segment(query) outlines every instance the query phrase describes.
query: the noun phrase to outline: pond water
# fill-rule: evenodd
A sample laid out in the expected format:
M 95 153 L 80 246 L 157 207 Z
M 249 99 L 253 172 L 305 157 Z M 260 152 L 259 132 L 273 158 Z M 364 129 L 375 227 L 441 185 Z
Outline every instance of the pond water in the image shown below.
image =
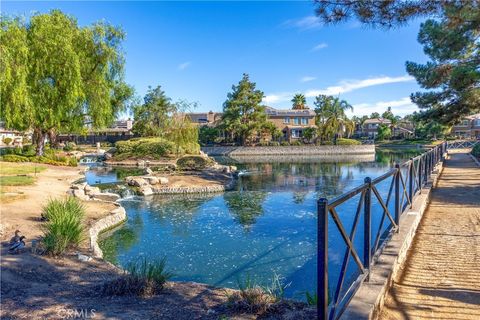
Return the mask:
M 316 284 L 317 213 L 316 200 L 320 197 L 333 198 L 363 183 L 365 177 L 376 177 L 387 171 L 395 161 L 402 161 L 419 153 L 403 151 L 399 153 L 379 152 L 368 161 L 357 162 L 351 157 L 333 162 L 322 162 L 317 159 L 300 159 L 288 162 L 274 162 L 270 161 L 241 163 L 232 159 L 220 159 L 225 163 L 235 163 L 242 173 L 234 190 L 219 194 L 201 195 L 170 195 L 130 198 L 121 202 L 128 214 L 128 221 L 122 227 L 107 234 L 100 243 L 106 259 L 117 265 L 123 266 L 143 256 L 153 259 L 166 257 L 168 267 L 175 275 L 174 280 L 196 281 L 213 285 L 235 288 L 247 278 L 261 285 L 268 285 L 276 274 L 282 278 L 284 284 L 289 284 L 285 293 L 287 297 L 304 299 L 306 291 L 314 292 Z M 331 276 L 337 276 L 345 246 L 337 231 L 329 228 L 330 238 L 329 243 Z M 115 182 L 119 175 L 115 169 L 99 169 L 92 168 L 87 174 L 87 181 Z M 353 199 L 339 209 L 339 214 L 349 231 L 358 200 Z M 382 196 L 388 191 L 389 183 L 385 182 L 378 186 Z M 384 229 L 389 225 L 380 226 L 379 219 L 374 217 L 373 227 Z M 352 280 L 356 275 L 354 265 L 348 275 Z M 363 239 L 359 235 L 354 242 L 360 246 Z

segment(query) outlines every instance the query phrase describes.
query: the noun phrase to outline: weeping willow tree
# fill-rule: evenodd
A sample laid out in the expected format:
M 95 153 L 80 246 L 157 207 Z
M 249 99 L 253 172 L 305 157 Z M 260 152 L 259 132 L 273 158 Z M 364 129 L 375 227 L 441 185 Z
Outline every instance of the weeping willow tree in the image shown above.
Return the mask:
M 191 121 L 186 112 L 192 109 L 196 105 L 184 101 L 176 102 L 176 110 L 169 122 L 169 129 L 166 137 L 175 144 L 177 157 L 181 153 L 198 154 L 200 149 L 199 142 L 199 128 Z
M 54 138 L 56 131 L 74 132 L 83 130 L 86 119 L 95 127 L 103 127 L 109 125 L 119 113 L 125 110 L 128 101 L 134 90 L 124 82 L 124 55 L 121 44 L 125 36 L 123 31 L 102 21 L 89 26 L 80 27 L 75 19 L 56 9 L 49 13 L 33 15 L 28 22 L 19 17 L 9 17 L 2 15 L 0 19 L 0 116 L 7 127 L 19 130 L 32 130 L 37 147 L 36 155 L 43 155 L 47 137 Z

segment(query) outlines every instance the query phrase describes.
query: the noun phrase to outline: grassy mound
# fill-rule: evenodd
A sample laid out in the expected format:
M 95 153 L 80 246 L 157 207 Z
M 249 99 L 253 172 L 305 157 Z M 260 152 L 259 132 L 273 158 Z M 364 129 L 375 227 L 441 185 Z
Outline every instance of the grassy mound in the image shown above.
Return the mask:
M 199 171 L 204 169 L 208 167 L 212 164 L 211 160 L 205 157 L 199 156 L 185 156 L 177 160 L 177 165 L 180 170 L 191 171 Z
M 62 254 L 68 249 L 79 245 L 84 238 L 83 218 L 85 215 L 85 209 L 81 203 L 76 198 L 70 197 L 64 200 L 58 200 L 54 199 L 49 201 L 42 211 L 42 216 L 47 222 L 44 228 L 44 234 L 43 243 L 45 247 L 46 253 L 53 255 L 58 255 Z

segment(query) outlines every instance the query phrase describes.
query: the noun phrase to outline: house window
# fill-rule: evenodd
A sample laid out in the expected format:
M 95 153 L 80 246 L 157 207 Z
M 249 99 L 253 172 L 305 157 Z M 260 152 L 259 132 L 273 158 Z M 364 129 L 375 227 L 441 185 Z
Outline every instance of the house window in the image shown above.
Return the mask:
M 294 117 L 294 123 L 295 125 L 299 125 L 300 123 L 300 118 L 296 117 L 295 119 Z
M 462 126 L 467 126 L 469 124 L 469 120 L 463 120 L 462 122 Z
M 284 124 L 288 124 L 290 122 L 290 118 L 289 117 L 285 117 L 283 122 Z
M 476 119 L 475 121 L 475 125 L 478 126 L 480 126 L 480 119 Z
M 293 129 L 292 129 L 291 133 L 291 137 L 294 138 L 298 138 L 299 136 L 299 130 Z
M 306 118 L 301 118 L 301 124 L 303 125 L 307 125 L 308 123 L 308 119 Z

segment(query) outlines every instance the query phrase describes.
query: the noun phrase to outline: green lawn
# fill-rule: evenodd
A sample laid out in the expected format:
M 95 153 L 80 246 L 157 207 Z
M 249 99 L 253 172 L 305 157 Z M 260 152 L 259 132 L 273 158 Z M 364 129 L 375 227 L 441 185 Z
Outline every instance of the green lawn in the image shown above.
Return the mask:
M 35 182 L 35 178 L 31 176 L 0 176 L 0 186 L 22 186 L 31 185 Z
M 38 173 L 46 169 L 46 168 L 47 167 L 32 163 L 18 163 L 0 162 L 0 175 L 16 175 L 33 174 L 36 172 Z

